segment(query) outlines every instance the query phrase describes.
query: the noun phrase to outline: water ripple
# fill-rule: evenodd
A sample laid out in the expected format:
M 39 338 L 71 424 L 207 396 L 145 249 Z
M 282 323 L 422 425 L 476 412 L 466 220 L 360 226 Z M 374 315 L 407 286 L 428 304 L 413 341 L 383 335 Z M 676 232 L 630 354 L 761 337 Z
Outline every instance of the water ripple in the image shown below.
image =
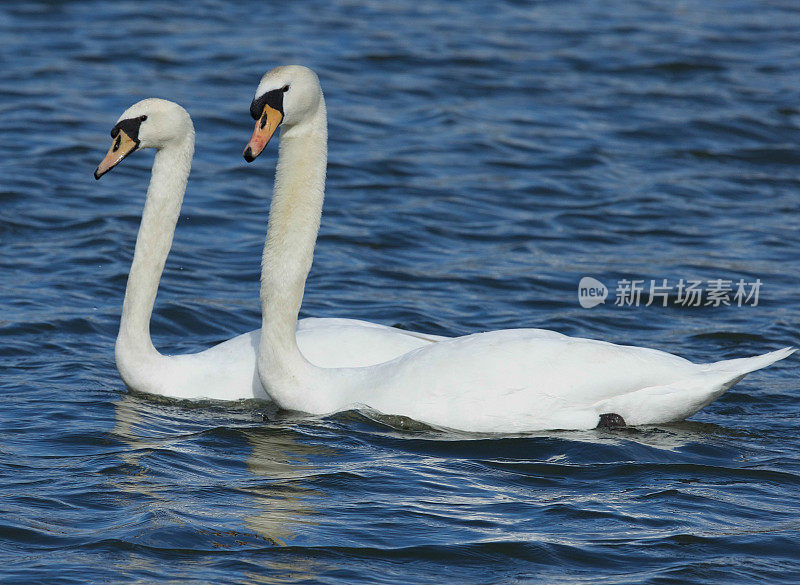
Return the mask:
M 196 351 L 259 325 L 258 274 L 275 151 L 257 167 L 246 167 L 239 154 L 252 128 L 247 109 L 257 79 L 269 66 L 286 62 L 306 63 L 321 73 L 330 115 L 330 159 L 325 216 L 302 315 L 356 317 L 449 336 L 493 328 L 530 326 L 674 351 L 697 361 L 733 357 L 800 342 L 797 285 L 798 43 L 798 6 L 788 1 L 551 3 L 469 1 L 458 3 L 306 2 L 282 6 L 203 0 L 194 3 L 33 0 L 0 4 L 0 112 L 2 116 L 0 215 L 0 471 L 0 580 L 4 583 L 172 582 L 311 583 L 793 583 L 800 580 L 799 465 L 795 362 L 785 361 L 743 382 L 688 422 L 649 428 L 498 437 L 449 431 L 367 411 L 308 418 L 253 401 L 228 404 L 157 399 L 126 391 L 113 365 L 113 345 L 152 154 L 134 155 L 99 184 L 91 177 L 118 114 L 141 97 L 176 99 L 192 113 L 198 134 L 195 164 L 153 319 L 154 342 L 165 352 Z M 584 274 L 612 283 L 620 278 L 761 278 L 764 292 L 758 307 L 578 307 L 574 288 Z

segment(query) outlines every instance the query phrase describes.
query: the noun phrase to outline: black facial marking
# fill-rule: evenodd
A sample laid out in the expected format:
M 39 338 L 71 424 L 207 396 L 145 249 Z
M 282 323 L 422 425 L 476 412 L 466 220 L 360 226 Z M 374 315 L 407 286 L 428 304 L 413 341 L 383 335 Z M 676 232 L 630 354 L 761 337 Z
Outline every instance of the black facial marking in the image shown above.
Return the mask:
M 283 93 L 289 88 L 286 85 L 284 90 L 272 90 L 253 100 L 250 106 L 250 111 L 251 117 L 255 120 L 259 120 L 266 104 L 278 111 L 283 115 Z
M 621 415 L 614 413 L 605 413 L 600 415 L 600 419 L 597 428 L 610 428 L 623 427 L 627 425 L 624 419 Z
M 118 122 L 111 131 L 111 137 L 116 139 L 114 151 L 119 147 L 119 141 L 118 136 L 120 131 L 124 131 L 133 141 L 138 149 L 140 142 L 138 136 L 140 128 L 142 122 L 147 119 L 147 116 L 140 116 L 136 118 L 125 119 Z

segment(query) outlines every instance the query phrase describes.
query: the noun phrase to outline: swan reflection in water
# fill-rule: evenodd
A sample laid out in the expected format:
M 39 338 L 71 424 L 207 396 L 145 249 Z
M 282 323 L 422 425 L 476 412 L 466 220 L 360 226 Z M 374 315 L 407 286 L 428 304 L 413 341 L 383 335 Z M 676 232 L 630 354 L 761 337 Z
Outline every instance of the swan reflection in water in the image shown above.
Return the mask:
M 226 404 L 224 410 L 208 403 L 195 405 L 128 394 L 115 403 L 115 423 L 111 434 L 127 446 L 118 453 L 126 469 L 112 478 L 115 490 L 129 495 L 128 505 L 140 512 L 144 505 L 149 513 L 135 537 L 137 543 L 173 539 L 157 545 L 204 550 L 286 546 L 315 526 L 313 501 L 324 498 L 326 493 L 302 485 L 321 471 L 318 459 L 337 456 L 338 450 L 301 441 L 292 429 L 253 424 L 255 407 L 249 403 Z M 180 533 L 173 537 L 162 529 L 170 525 Z M 245 474 L 237 461 L 244 461 Z
M 331 428 L 313 428 L 315 437 L 305 438 L 298 421 L 253 422 L 257 411 L 264 404 L 238 403 L 230 405 L 178 403 L 130 394 L 122 396 L 115 406 L 115 424 L 111 435 L 126 445 L 119 453 L 124 472 L 110 476 L 117 494 L 126 494 L 119 506 L 128 508 L 124 539 L 133 544 L 198 553 L 190 563 L 180 563 L 177 571 L 196 572 L 196 562 L 218 563 L 206 553 L 228 549 L 242 562 L 242 582 L 274 583 L 305 577 L 314 580 L 332 570 L 337 561 L 313 557 L 305 547 L 340 545 L 347 540 L 329 493 L 316 487 L 319 478 L 340 467 L 346 454 L 337 448 L 314 443 Z M 363 435 L 370 443 L 389 438 L 406 443 L 409 450 L 436 448 L 434 444 L 449 443 L 447 453 L 460 452 L 462 457 L 481 461 L 486 468 L 502 467 L 505 473 L 527 474 L 516 464 L 535 465 L 535 475 L 559 471 L 545 467 L 576 456 L 620 461 L 619 446 L 627 454 L 631 443 L 663 452 L 679 452 L 721 437 L 723 441 L 738 432 L 713 425 L 688 422 L 671 425 L 614 430 L 542 432 L 507 437 L 409 427 L 409 422 L 365 412 L 345 414 L 350 435 Z M 119 573 L 145 570 L 160 571 L 161 555 L 127 554 Z M 625 506 L 628 496 L 610 492 L 600 499 Z M 475 493 L 475 513 L 479 516 L 481 493 Z M 544 502 L 552 494 L 541 492 L 536 497 Z M 447 496 L 436 504 L 448 508 Z M 278 549 L 287 546 L 292 550 L 278 555 Z M 488 451 L 500 455 L 500 459 L 486 455 Z M 356 533 L 368 529 L 355 526 Z

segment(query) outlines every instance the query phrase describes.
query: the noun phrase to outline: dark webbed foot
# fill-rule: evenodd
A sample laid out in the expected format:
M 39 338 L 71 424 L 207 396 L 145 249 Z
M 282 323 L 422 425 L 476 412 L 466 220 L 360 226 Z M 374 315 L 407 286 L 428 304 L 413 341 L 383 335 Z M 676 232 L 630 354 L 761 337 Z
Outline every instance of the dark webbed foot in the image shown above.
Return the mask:
M 623 427 L 627 425 L 623 417 L 615 413 L 605 413 L 600 415 L 600 419 L 598 424 L 596 428 L 610 428 Z

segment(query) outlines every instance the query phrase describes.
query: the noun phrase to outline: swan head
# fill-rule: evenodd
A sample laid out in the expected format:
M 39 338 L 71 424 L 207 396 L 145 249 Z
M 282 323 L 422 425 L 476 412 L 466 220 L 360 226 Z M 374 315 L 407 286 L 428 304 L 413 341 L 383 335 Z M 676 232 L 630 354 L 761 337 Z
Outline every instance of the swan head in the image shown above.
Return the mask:
M 94 177 L 98 179 L 117 165 L 130 154 L 138 149 L 149 148 L 161 149 L 173 142 L 181 141 L 194 134 L 194 129 L 190 116 L 181 106 L 168 100 L 149 98 L 136 103 L 124 111 L 111 131 L 112 144 L 106 156 L 94 172 Z
M 296 65 L 276 67 L 265 74 L 261 79 L 250 107 L 251 116 L 256 120 L 255 130 L 243 154 L 246 161 L 251 163 L 261 153 L 279 126 L 285 129 L 301 126 L 316 114 L 323 102 L 323 96 L 318 77 L 311 69 Z

